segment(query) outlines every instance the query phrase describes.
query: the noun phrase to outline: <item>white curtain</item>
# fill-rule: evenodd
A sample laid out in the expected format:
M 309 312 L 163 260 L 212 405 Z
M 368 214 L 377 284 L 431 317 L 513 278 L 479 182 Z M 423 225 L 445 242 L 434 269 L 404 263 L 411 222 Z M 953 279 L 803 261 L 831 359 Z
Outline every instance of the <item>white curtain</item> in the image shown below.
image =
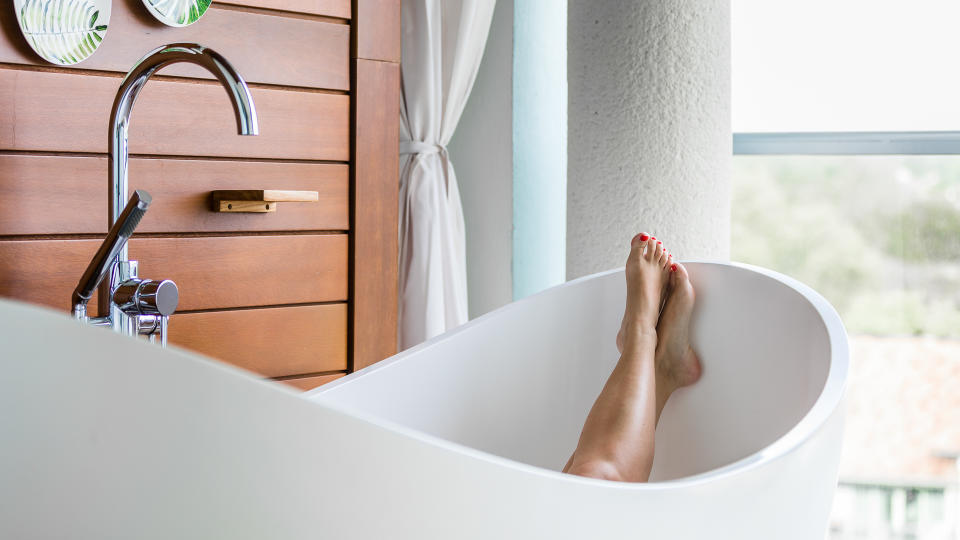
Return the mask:
M 406 349 L 467 321 L 467 298 L 464 223 L 457 181 L 446 148 L 458 122 L 476 77 L 493 14 L 495 0 L 403 0 L 402 5 L 402 90 L 400 142 L 399 240 L 400 244 L 399 279 L 399 348 Z

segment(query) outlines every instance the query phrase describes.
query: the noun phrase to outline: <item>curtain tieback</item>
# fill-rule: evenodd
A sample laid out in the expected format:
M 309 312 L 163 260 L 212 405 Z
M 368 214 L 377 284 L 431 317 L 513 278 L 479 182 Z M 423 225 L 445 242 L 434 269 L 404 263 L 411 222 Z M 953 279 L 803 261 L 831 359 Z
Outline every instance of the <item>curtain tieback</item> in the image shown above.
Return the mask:
M 399 145 L 399 154 L 435 154 L 439 153 L 446 158 L 447 150 L 443 145 L 428 143 L 420 141 L 401 141 Z

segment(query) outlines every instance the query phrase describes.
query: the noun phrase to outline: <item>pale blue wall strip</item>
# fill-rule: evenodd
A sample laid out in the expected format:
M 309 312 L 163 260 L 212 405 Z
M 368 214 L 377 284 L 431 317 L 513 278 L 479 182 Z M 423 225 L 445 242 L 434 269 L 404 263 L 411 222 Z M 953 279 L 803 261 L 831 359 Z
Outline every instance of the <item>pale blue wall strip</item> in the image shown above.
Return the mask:
M 515 0 L 514 11 L 513 84 L 513 299 L 519 299 L 565 281 L 566 255 L 567 91 L 567 2 L 558 0 Z

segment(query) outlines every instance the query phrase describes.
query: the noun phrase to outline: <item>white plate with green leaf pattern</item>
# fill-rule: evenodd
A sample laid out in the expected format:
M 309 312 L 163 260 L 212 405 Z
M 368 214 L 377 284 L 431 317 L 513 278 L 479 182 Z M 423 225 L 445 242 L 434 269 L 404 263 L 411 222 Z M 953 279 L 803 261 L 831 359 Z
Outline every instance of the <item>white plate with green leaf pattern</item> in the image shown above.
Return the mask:
M 111 0 L 14 0 L 14 5 L 19 25 L 28 43 L 43 59 L 58 65 L 71 65 L 79 63 L 93 54 L 102 42 L 105 36 L 110 18 Z
M 149 11 L 159 20 L 165 24 L 176 27 L 183 27 L 197 22 L 204 14 L 211 3 L 211 0 L 143 0 Z

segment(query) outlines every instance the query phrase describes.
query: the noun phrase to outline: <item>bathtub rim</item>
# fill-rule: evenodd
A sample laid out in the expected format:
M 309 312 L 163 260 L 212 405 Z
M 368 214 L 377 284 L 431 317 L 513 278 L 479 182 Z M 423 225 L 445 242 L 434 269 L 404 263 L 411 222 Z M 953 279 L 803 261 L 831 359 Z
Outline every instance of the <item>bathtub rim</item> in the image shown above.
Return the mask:
M 464 445 L 337 402 L 333 399 L 325 399 L 323 395 L 338 387 L 349 384 L 366 374 L 390 367 L 425 348 L 454 337 L 491 318 L 535 301 L 542 295 L 560 294 L 563 289 L 588 281 L 624 272 L 622 267 L 583 276 L 539 292 L 491 311 L 458 327 L 383 360 L 303 394 L 303 398 L 339 412 L 414 439 L 474 458 L 534 475 L 623 489 L 642 490 L 684 489 L 739 475 L 787 457 L 815 436 L 840 409 L 845 392 L 849 370 L 849 350 L 846 330 L 837 312 L 827 300 L 812 288 L 791 277 L 769 269 L 744 263 L 706 260 L 684 260 L 682 264 L 730 267 L 755 273 L 791 288 L 815 309 L 828 335 L 830 351 L 830 362 L 826 379 L 817 398 L 801 419 L 783 435 L 768 445 L 738 460 L 704 472 L 671 480 L 645 483 L 621 482 L 577 476 L 533 465 Z

